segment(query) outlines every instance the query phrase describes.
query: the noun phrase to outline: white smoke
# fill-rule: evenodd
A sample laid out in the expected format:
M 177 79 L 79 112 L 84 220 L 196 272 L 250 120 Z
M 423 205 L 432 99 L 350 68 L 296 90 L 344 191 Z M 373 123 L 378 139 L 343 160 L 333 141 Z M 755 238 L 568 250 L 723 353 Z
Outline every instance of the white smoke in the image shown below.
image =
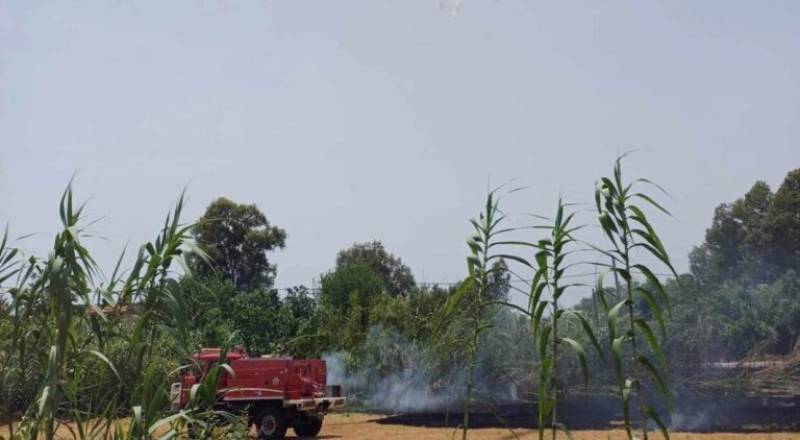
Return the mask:
M 671 429 L 683 431 L 695 431 L 705 429 L 711 425 L 711 422 L 706 411 L 695 411 L 697 412 L 689 413 L 677 412 L 672 415 Z
M 347 397 L 354 403 L 362 404 L 371 410 L 392 413 L 412 413 L 453 410 L 459 410 L 467 381 L 467 369 L 455 364 L 441 365 L 441 353 L 436 353 L 434 348 L 424 347 L 406 338 L 398 332 L 377 326 L 371 328 L 364 343 L 358 348 L 360 357 L 358 366 L 351 366 L 351 353 L 338 351 L 324 354 L 323 359 L 327 362 L 328 384 L 341 384 Z M 490 395 L 494 401 L 516 401 L 518 397 L 516 387 L 513 383 L 499 383 L 487 379 L 479 365 L 476 371 L 475 392 L 485 397 Z
M 458 398 L 466 379 L 463 374 L 454 374 L 449 371 L 445 373 L 445 378 L 436 379 L 430 369 L 433 361 L 431 352 L 407 340 L 394 331 L 386 332 L 379 326 L 371 329 L 364 345 L 376 350 L 369 353 L 373 357 L 358 368 L 348 367 L 351 355 L 342 351 L 323 354 L 323 359 L 327 362 L 328 384 L 343 384 L 345 396 L 373 410 L 394 413 L 408 413 L 434 411 L 443 409 Z

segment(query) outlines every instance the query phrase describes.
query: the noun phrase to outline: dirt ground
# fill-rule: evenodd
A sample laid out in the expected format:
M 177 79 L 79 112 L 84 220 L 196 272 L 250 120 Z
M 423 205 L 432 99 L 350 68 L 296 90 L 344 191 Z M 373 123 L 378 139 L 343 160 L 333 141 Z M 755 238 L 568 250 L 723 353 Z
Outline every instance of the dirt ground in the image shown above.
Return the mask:
M 440 439 L 461 439 L 461 432 L 450 428 L 437 428 L 380 423 L 383 416 L 366 414 L 329 414 L 326 418 L 319 439 L 365 440 L 402 439 L 417 440 Z M 672 440 L 686 440 L 690 439 L 711 440 L 800 440 L 800 432 L 787 433 L 783 432 L 765 433 L 689 433 L 675 432 L 670 434 Z M 520 439 L 530 440 L 538 438 L 537 431 L 528 429 L 514 429 L 514 434 L 505 428 L 483 428 L 470 431 L 469 440 L 482 439 L 511 440 Z M 572 437 L 577 440 L 621 440 L 626 438 L 624 430 L 588 430 L 586 431 L 572 431 Z M 661 435 L 651 434 L 652 440 L 664 440 Z M 290 429 L 288 438 L 296 439 Z M 566 437 L 559 433 L 559 440 L 566 440 Z
M 386 416 L 360 413 L 335 413 L 326 417 L 319 439 L 366 440 L 406 439 L 410 440 L 461 439 L 461 432 L 453 428 L 416 426 L 388 423 Z M 673 440 L 800 440 L 800 432 L 742 433 L 696 433 L 674 432 L 670 434 Z M 481 428 L 470 430 L 469 440 L 511 440 L 518 439 L 531 440 L 538 439 L 537 431 L 529 429 L 514 429 L 513 432 L 503 428 Z M 572 435 L 575 440 L 621 440 L 626 439 L 624 430 L 572 430 Z M 58 438 L 67 439 L 74 437 L 63 424 L 58 431 Z M 8 432 L 7 426 L 0 426 L 0 438 L 7 438 Z M 290 428 L 287 434 L 287 440 L 298 439 Z M 664 440 L 661 435 L 652 433 L 650 437 L 654 440 Z M 563 434 L 559 433 L 558 440 L 568 440 Z M 251 433 L 255 439 L 255 429 Z

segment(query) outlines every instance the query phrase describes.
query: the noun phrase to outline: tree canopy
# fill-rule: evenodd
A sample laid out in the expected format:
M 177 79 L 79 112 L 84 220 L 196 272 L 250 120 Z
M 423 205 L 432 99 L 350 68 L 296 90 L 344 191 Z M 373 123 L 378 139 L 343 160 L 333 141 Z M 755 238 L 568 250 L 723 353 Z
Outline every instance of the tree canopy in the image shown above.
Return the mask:
M 674 334 L 683 335 L 675 341 L 689 340 L 695 343 L 682 346 L 683 353 L 693 352 L 704 361 L 715 361 L 721 359 L 734 359 L 766 353 L 784 354 L 792 350 L 796 343 L 800 342 L 800 308 L 796 305 L 800 292 L 798 273 L 800 269 L 800 168 L 789 172 L 775 194 L 766 183 L 759 181 L 742 197 L 731 203 L 724 203 L 717 207 L 703 243 L 695 248 L 690 255 L 692 279 L 684 281 L 682 289 L 675 289 L 673 322 Z
M 751 284 L 767 282 L 775 279 L 789 269 L 800 270 L 800 192 L 800 168 L 788 173 L 778 190 L 773 194 L 766 183 L 759 181 L 742 197 L 731 203 L 722 203 L 715 210 L 711 226 L 707 229 L 704 243 L 696 247 L 690 255 L 691 271 L 701 282 L 715 284 L 725 280 L 742 279 Z
M 359 243 L 339 252 L 336 261 L 336 268 L 339 269 L 352 264 L 362 264 L 370 268 L 381 280 L 386 291 L 393 296 L 404 296 L 415 287 L 415 281 L 409 267 L 404 264 L 401 259 L 388 252 L 380 241 L 374 241 L 363 243 Z
M 276 266 L 268 261 L 266 252 L 285 247 L 286 233 L 282 228 L 271 225 L 264 214 L 253 204 L 240 204 L 226 198 L 222 197 L 212 202 L 206 210 L 203 216 L 199 218 L 194 229 L 195 238 L 210 257 L 210 264 L 194 260 L 192 270 L 201 275 L 207 275 L 212 272 L 216 272 L 232 282 L 237 288 L 244 289 L 261 287 L 266 288 L 272 285 L 276 271 Z
M 782 184 L 774 196 L 765 217 L 765 226 L 770 238 L 770 247 L 772 251 L 772 264 L 782 268 L 791 268 L 800 272 L 800 168 L 789 172 Z

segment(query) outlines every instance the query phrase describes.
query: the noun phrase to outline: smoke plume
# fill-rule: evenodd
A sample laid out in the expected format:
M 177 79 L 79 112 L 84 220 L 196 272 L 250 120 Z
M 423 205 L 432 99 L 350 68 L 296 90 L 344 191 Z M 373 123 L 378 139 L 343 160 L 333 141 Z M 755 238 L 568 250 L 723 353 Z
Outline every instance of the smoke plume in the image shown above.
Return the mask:
M 447 357 L 436 349 L 410 341 L 396 330 L 376 326 L 371 328 L 363 344 L 352 353 L 339 351 L 324 354 L 328 371 L 328 384 L 343 384 L 345 394 L 356 405 L 362 405 L 373 411 L 392 413 L 408 413 L 460 411 L 467 382 L 467 368 L 460 362 L 443 360 Z M 480 360 L 492 357 L 485 353 L 489 345 L 485 342 L 479 346 L 479 364 L 476 370 L 474 384 L 474 396 L 485 402 L 508 402 L 517 400 L 516 385 L 508 380 L 496 378 L 496 371 Z

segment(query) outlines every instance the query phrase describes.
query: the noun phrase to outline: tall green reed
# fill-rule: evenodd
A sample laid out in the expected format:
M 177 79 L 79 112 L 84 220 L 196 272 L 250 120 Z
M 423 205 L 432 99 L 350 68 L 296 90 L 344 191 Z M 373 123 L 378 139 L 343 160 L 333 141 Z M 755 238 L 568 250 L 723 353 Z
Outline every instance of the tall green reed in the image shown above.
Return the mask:
M 566 207 L 559 199 L 554 219 L 550 220 L 550 224 L 536 227 L 548 231 L 548 237 L 540 240 L 535 244 L 535 272 L 531 283 L 528 308 L 534 341 L 538 344 L 540 357 L 538 403 L 538 422 L 539 439 L 543 440 L 548 416 L 553 440 L 555 440 L 557 429 L 561 429 L 568 433 L 568 428 L 559 422 L 558 415 L 559 390 L 561 386 L 559 375 L 559 349 L 563 344 L 571 348 L 577 356 L 584 380 L 587 384 L 589 379 L 586 351 L 581 343 L 574 338 L 560 336 L 559 323 L 565 315 L 573 316 L 580 324 L 588 339 L 602 357 L 602 350 L 588 322 L 580 312 L 562 307 L 559 300 L 569 289 L 582 284 L 565 282 L 565 276 L 570 269 L 581 263 L 570 263 L 569 257 L 580 249 L 573 248 L 577 240 L 572 235 L 582 226 L 572 226 L 575 214 L 564 211 Z M 549 324 L 543 321 L 545 311 L 549 311 Z
M 547 236 L 534 242 L 522 241 L 499 241 L 493 245 L 521 247 L 535 251 L 531 264 L 521 260 L 523 265 L 535 271 L 527 292 L 517 288 L 514 289 L 528 297 L 527 308 L 507 301 L 498 300 L 494 302 L 518 311 L 530 319 L 530 328 L 533 344 L 537 346 L 539 358 L 539 379 L 537 396 L 538 432 L 540 440 L 544 439 L 546 428 L 550 427 L 554 439 L 559 428 L 569 435 L 569 430 L 558 418 L 559 391 L 564 387 L 560 380 L 558 359 L 561 355 L 560 347 L 564 344 L 572 349 L 577 356 L 585 384 L 589 378 L 586 352 L 582 343 L 573 338 L 560 336 L 559 325 L 564 316 L 574 317 L 592 345 L 603 359 L 602 349 L 587 319 L 578 311 L 562 307 L 559 300 L 569 289 L 583 284 L 564 281 L 569 271 L 582 262 L 571 262 L 570 256 L 583 249 L 575 248 L 577 241 L 572 235 L 583 226 L 572 226 L 575 214 L 566 210 L 568 206 L 559 200 L 554 218 L 533 216 L 548 223 L 529 227 L 533 229 L 546 231 Z
M 469 220 L 474 231 L 467 243 L 471 253 L 467 258 L 468 277 L 448 299 L 444 307 L 441 321 L 437 333 L 441 332 L 441 324 L 455 313 L 460 308 L 466 315 L 471 330 L 469 338 L 466 342 L 467 366 L 468 371 L 464 402 L 464 411 L 462 425 L 462 439 L 466 439 L 468 434 L 478 350 L 481 334 L 492 325 L 485 312 L 498 302 L 490 298 L 491 280 L 494 273 L 506 270 L 505 264 L 495 264 L 507 260 L 519 262 L 530 267 L 529 263 L 516 255 L 498 252 L 499 242 L 498 238 L 514 230 L 514 228 L 501 228 L 505 217 L 499 207 L 501 198 L 498 194 L 499 188 L 488 192 L 483 210 L 476 219 Z
M 0 243 L 0 287 L 15 279 L 15 286 L 3 290 L 10 298 L 7 317 L 11 324 L 11 340 L 0 354 L 0 392 L 14 394 L 8 387 L 15 378 L 31 377 L 39 384 L 35 398 L 31 398 L 16 430 L 11 422 L 12 403 L 4 404 L 4 415 L 9 418 L 10 437 L 17 439 L 53 438 L 63 419 L 72 420 L 67 427 L 75 438 L 150 438 L 165 425 L 170 425 L 167 436 L 173 436 L 191 425 L 206 433 L 214 428 L 223 414 L 212 409 L 218 375 L 233 373 L 223 361 L 215 365 L 193 390 L 189 405 L 177 414 L 169 415 L 168 381 L 176 372 L 164 374 L 159 346 L 167 345 L 172 359 L 186 359 L 196 350 L 189 335 L 187 299 L 176 278 L 191 275 L 184 261 L 189 252 L 207 258 L 191 237 L 191 226 L 179 223 L 185 199 L 182 194 L 155 240 L 142 246 L 129 271 L 121 270 L 124 251 L 107 283 L 96 282 L 100 273 L 91 254 L 83 242 L 86 235 L 83 219 L 84 205 L 75 207 L 71 183 L 61 197 L 59 211 L 62 226 L 46 261 L 20 259 L 18 251 L 8 246 L 8 233 Z M 98 365 L 112 373 L 111 382 L 98 382 Z M 118 346 L 116 367 L 107 355 L 112 346 Z M 132 415 L 131 425 L 126 429 L 117 418 Z M 175 263 L 184 268 L 181 274 L 172 270 Z M 97 392 L 98 386 L 108 391 Z
M 609 304 L 602 274 L 598 277 L 596 292 L 606 311 L 611 342 L 611 354 L 617 378 L 619 396 L 622 404 L 624 428 L 630 440 L 634 438 L 631 416 L 631 400 L 636 399 L 641 418 L 640 427 L 644 440 L 648 438 L 648 419 L 652 420 L 668 439 L 669 433 L 657 410 L 648 403 L 644 391 L 644 379 L 649 376 L 658 392 L 662 395 L 669 410 L 670 404 L 670 393 L 665 381 L 666 360 L 659 341 L 647 321 L 637 309 L 637 299 L 641 299 L 648 308 L 659 327 L 662 337 L 666 337 L 663 314 L 670 311 L 669 299 L 663 286 L 651 268 L 638 260 L 636 252 L 640 251 L 654 257 L 664 265 L 677 277 L 666 250 L 641 206 L 635 203 L 640 202 L 669 215 L 667 211 L 649 195 L 637 189 L 643 184 L 660 187 L 646 179 L 637 179 L 628 183 L 623 182 L 621 163 L 625 155 L 616 159 L 612 177 L 602 177 L 596 186 L 595 201 L 600 226 L 612 248 L 607 249 L 594 248 L 609 259 L 610 263 L 599 263 L 610 273 L 623 280 L 623 291 L 618 293 L 616 304 Z M 638 284 L 634 277 L 638 273 L 647 282 Z M 649 348 L 650 356 L 642 349 L 641 340 Z M 620 315 L 627 316 L 627 323 L 620 322 Z

